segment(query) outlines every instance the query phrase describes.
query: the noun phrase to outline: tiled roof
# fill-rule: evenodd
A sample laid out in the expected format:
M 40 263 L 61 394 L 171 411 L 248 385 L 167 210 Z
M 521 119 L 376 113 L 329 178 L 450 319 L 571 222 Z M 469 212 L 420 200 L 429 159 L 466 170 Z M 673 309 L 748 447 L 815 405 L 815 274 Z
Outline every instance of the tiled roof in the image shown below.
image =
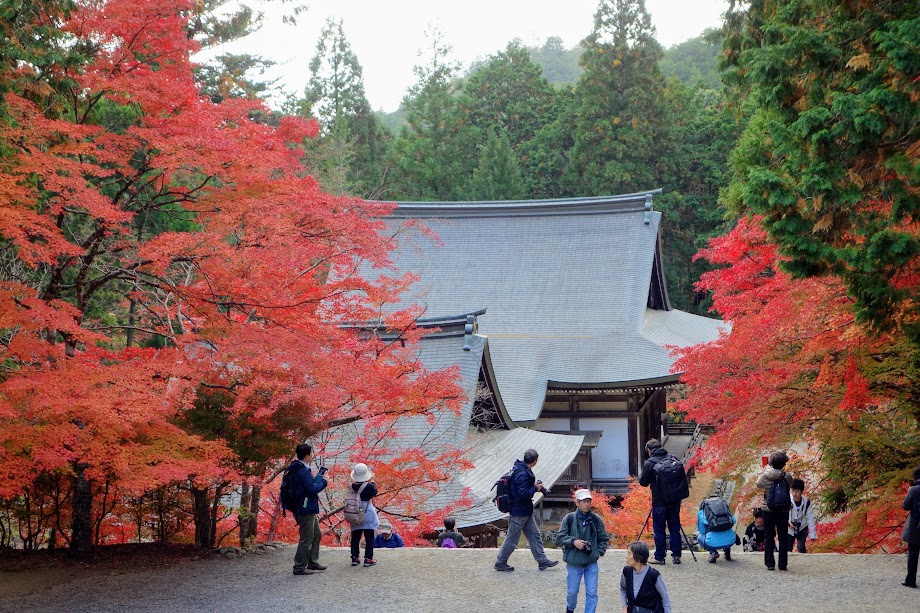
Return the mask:
M 715 339 L 720 322 L 678 311 L 654 311 L 646 309 L 662 214 L 649 210 L 650 193 L 613 197 L 501 203 L 399 203 L 389 221 L 391 231 L 402 225 L 400 246 L 392 256 L 397 271 L 417 274 L 420 279 L 403 297 L 405 303 L 422 304 L 428 317 L 447 316 L 485 307 L 488 312 L 478 317 L 479 333 L 488 337 L 495 377 L 510 418 L 519 423 L 532 424 L 540 414 L 548 381 L 576 383 L 611 383 L 670 376 L 672 360 L 665 345 L 682 346 Z M 437 235 L 436 241 L 404 223 L 408 220 L 420 220 Z M 373 278 L 374 271 L 365 269 L 364 274 Z
M 477 525 L 506 518 L 507 514 L 500 513 L 492 501 L 495 494 L 492 488 L 496 480 L 513 466 L 515 460 L 522 458 L 525 451 L 532 448 L 539 452 L 539 460 L 534 469 L 535 476 L 550 488 L 569 466 L 581 447 L 584 437 L 580 435 L 573 436 L 547 433 L 525 428 L 515 428 L 510 430 L 497 430 L 480 433 L 471 432 L 467 440 L 467 459 L 474 463 L 474 468 L 463 473 L 460 478 L 460 485 L 469 489 L 475 502 L 471 508 L 455 514 L 458 527 Z M 538 501 L 543 495 L 537 494 L 533 501 Z

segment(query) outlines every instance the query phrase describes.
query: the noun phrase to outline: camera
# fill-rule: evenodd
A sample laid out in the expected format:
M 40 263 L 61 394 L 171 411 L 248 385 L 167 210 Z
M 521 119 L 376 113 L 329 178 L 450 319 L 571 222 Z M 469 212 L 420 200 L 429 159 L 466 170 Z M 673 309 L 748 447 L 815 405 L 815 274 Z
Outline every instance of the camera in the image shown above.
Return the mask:
M 539 491 L 545 496 L 550 495 L 551 493 L 550 489 L 544 484 L 543 484 L 542 480 L 537 480 L 536 483 L 541 485 L 543 486 L 541 490 Z
M 584 551 L 590 554 L 591 553 L 593 548 L 590 542 L 585 541 L 584 544 Z
M 793 526 L 794 534 L 798 534 L 801 530 L 801 522 L 799 521 L 796 521 L 792 522 Z

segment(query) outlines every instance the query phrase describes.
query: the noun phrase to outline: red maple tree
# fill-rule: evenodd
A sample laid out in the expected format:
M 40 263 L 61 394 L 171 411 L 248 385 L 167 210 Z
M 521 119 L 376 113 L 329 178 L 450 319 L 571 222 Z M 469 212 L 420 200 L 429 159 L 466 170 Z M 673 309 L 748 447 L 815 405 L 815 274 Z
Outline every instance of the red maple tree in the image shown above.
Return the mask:
M 824 519 L 817 547 L 845 551 L 857 551 L 897 546 L 898 527 L 905 515 L 899 511 L 910 469 L 918 460 L 917 451 L 920 442 L 913 404 L 902 391 L 916 389 L 917 372 L 909 367 L 909 347 L 895 335 L 873 333 L 855 321 L 852 301 L 839 279 L 833 277 L 794 279 L 783 271 L 777 248 L 769 240 L 759 218 L 742 218 L 728 235 L 712 240 L 698 255 L 722 267 L 703 275 L 698 287 L 713 293 L 714 308 L 733 328 L 714 342 L 678 351 L 674 371 L 681 372 L 686 388 L 674 405 L 675 411 L 685 411 L 690 419 L 715 426 L 717 431 L 702 450 L 702 462 L 739 481 L 742 505 L 758 506 L 759 494 L 753 487 L 753 469 L 760 467 L 760 457 L 776 449 L 791 450 L 790 471 L 805 478 L 808 495 L 821 500 Z
M 377 234 L 389 206 L 329 195 L 303 169 L 303 141 L 316 135 L 317 123 L 282 116 L 273 127 L 252 118 L 271 114 L 260 102 L 236 100 L 215 104 L 197 93 L 190 58 L 197 44 L 186 35 L 192 0 L 110 0 L 78 3 L 72 12 L 56 12 L 60 47 L 83 49 L 88 61 L 51 63 L 38 71 L 27 63 L 2 67 L 3 82 L 42 81 L 55 104 L 39 106 L 33 90 L 9 91 L 2 97 L 0 135 L 0 235 L 11 272 L 0 279 L 0 363 L 4 364 L 0 385 L 0 498 L 23 496 L 44 474 L 71 477 L 72 526 L 61 531 L 74 550 L 87 551 L 102 527 L 96 489 L 111 486 L 137 495 L 180 482 L 194 495 L 197 544 L 214 545 L 221 494 L 245 477 L 257 484 L 267 480 L 294 444 L 344 419 L 378 424 L 404 416 L 458 409 L 462 397 L 453 372 L 424 372 L 414 353 L 413 309 L 387 316 L 386 324 L 405 330 L 406 344 L 385 342 L 339 324 L 379 318 L 382 303 L 393 303 L 412 278 L 385 278 L 372 284 L 355 273 L 362 261 L 386 267 L 391 243 Z M 391 458 L 398 470 L 382 472 L 384 502 L 408 517 L 417 494 L 446 479 L 460 452 L 449 448 L 432 457 L 378 445 L 374 453 Z

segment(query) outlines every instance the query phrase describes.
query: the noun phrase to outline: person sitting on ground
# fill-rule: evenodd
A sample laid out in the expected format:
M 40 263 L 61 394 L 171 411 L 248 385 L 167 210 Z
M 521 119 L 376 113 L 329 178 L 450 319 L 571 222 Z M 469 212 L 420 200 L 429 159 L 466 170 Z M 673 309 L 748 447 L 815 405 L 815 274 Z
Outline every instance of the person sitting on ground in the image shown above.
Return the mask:
M 463 547 L 465 543 L 465 539 L 463 535 L 455 530 L 456 520 L 450 516 L 443 519 L 445 530 L 438 535 L 437 540 L 437 546 L 444 548 L 454 548 Z
M 789 535 L 788 547 L 791 552 L 795 543 L 799 553 L 806 553 L 806 537 L 812 541 L 816 540 L 816 532 L 813 506 L 809 498 L 803 495 L 805 484 L 802 479 L 796 478 L 792 480 L 791 489 L 792 505 L 791 505 L 788 531 Z
M 650 553 L 646 544 L 637 541 L 628 546 L 626 554 L 627 566 L 623 569 L 620 582 L 620 594 L 623 607 L 623 613 L 634 611 L 634 607 L 641 607 L 657 613 L 672 613 L 672 607 L 665 583 L 658 570 L 647 565 Z
M 754 520 L 747 527 L 745 531 L 744 544 L 744 551 L 753 552 L 764 552 L 764 546 L 765 533 L 764 526 L 763 513 L 762 508 L 758 507 L 753 509 L 753 516 Z
M 734 531 L 735 517 L 729 512 L 727 503 L 721 497 L 712 496 L 702 502 L 698 514 L 698 542 L 704 549 L 710 553 L 709 562 L 714 564 L 720 556 L 718 549 L 723 549 L 726 561 L 731 561 L 731 546 L 736 542 L 736 535 Z M 727 515 L 730 520 L 730 525 L 726 528 L 719 530 L 711 529 L 707 514 L 707 507 L 711 509 L 710 514 Z M 729 523 L 726 518 L 725 523 Z
M 392 531 L 392 525 L 387 522 L 381 522 L 379 528 L 379 532 L 374 539 L 374 548 L 400 548 L 404 547 L 404 542 L 400 535 Z

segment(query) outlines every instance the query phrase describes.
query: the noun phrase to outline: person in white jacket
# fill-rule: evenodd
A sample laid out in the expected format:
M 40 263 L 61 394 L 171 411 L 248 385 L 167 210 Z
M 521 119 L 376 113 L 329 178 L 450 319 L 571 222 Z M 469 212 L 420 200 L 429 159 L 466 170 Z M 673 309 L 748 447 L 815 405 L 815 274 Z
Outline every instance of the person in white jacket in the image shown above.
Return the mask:
M 788 541 L 789 550 L 792 551 L 794 542 L 799 553 L 806 553 L 806 539 L 813 541 L 817 538 L 813 506 L 810 499 L 804 496 L 805 485 L 803 479 L 795 478 L 792 482 L 790 488 L 792 503 L 789 514 Z

